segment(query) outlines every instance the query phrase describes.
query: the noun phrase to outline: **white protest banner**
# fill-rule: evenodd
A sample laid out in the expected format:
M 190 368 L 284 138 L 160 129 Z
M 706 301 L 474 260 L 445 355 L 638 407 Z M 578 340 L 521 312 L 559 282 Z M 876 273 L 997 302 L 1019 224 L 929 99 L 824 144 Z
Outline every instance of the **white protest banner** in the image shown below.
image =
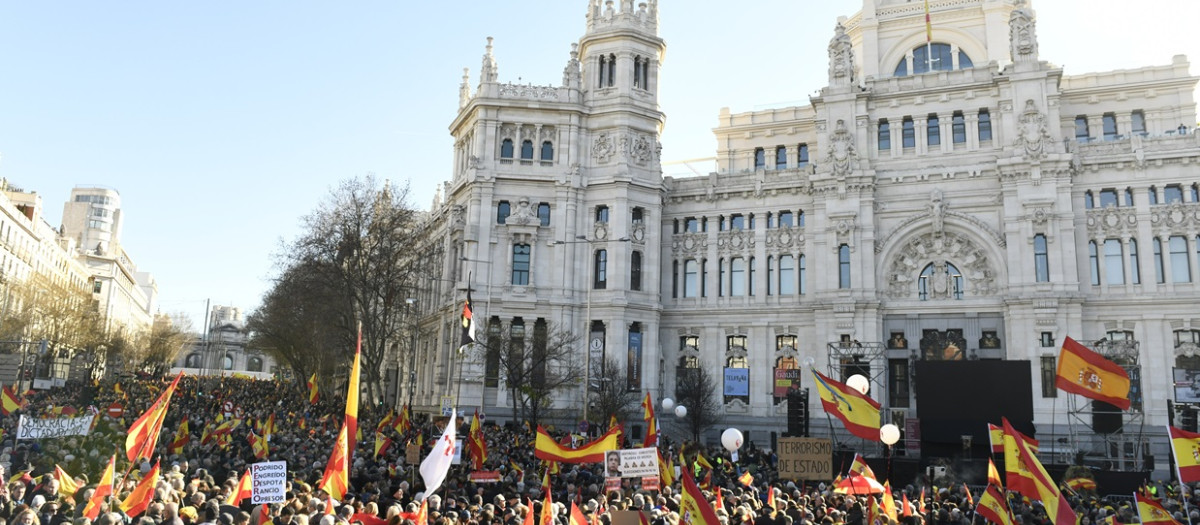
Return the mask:
M 287 474 L 287 463 L 283 460 L 273 462 L 259 462 L 251 465 L 252 490 L 251 500 L 254 505 L 265 503 L 280 503 L 285 502 Z
M 638 478 L 659 476 L 659 468 L 657 448 L 646 448 L 613 450 L 605 451 L 605 476 L 611 478 Z
M 29 440 L 53 438 L 72 436 L 85 436 L 89 434 L 95 414 L 89 414 L 85 416 L 42 419 L 29 418 L 20 414 L 16 440 Z

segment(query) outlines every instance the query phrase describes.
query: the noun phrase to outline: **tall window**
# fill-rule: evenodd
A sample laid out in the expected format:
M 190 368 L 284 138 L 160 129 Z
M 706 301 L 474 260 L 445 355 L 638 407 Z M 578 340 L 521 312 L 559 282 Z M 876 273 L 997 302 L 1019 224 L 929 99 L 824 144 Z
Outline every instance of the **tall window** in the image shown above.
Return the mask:
M 980 109 L 978 115 L 978 134 L 980 142 L 988 141 L 992 140 L 992 128 L 989 111 L 986 109 Z
M 786 227 L 789 228 L 794 225 L 794 217 L 793 212 L 789 211 L 783 211 L 779 212 L 777 221 L 778 227 L 782 228 Z
M 889 381 L 889 406 L 895 408 L 904 408 L 910 406 L 909 383 L 909 369 L 910 363 L 908 359 L 888 359 L 889 373 L 888 377 Z
M 804 295 L 806 292 L 806 259 L 805 255 L 801 254 L 798 259 L 798 291 L 800 295 Z
M 746 284 L 745 277 L 745 258 L 737 257 L 730 260 L 730 296 L 734 297 L 743 296 L 746 294 L 745 288 Z
M 1084 201 L 1085 209 L 1093 209 L 1095 206 L 1095 198 L 1093 193 L 1089 190 L 1090 191 L 1085 191 L 1084 196 Z
M 1162 244 L 1159 238 L 1155 237 L 1152 242 L 1153 254 L 1156 276 L 1156 283 L 1161 284 L 1165 283 L 1165 273 L 1162 249 Z
M 609 222 L 609 206 L 601 205 L 597 207 L 595 213 L 595 222 L 600 223 L 605 223 Z
M 642 58 L 639 56 L 634 56 L 634 64 L 633 77 L 634 81 L 633 84 L 635 88 L 644 89 L 642 74 Z
M 800 210 L 797 215 L 796 225 L 801 228 L 805 227 L 805 214 L 803 210 Z
M 1104 140 L 1109 141 L 1115 140 L 1118 138 L 1118 134 L 1115 115 L 1112 113 L 1105 113 L 1102 117 L 1102 121 Z
M 523 140 L 521 148 L 521 160 L 533 160 L 534 149 L 533 144 L 531 140 Z
M 890 125 L 887 119 L 880 119 L 878 126 L 878 135 L 877 139 L 878 145 L 878 151 L 883 152 L 891 150 L 891 138 Z
M 1035 274 L 1036 282 L 1049 282 L 1048 253 L 1047 239 L 1044 234 L 1039 233 L 1034 235 L 1034 244 Z
M 767 279 L 766 283 L 767 297 L 776 294 L 774 286 L 778 279 L 778 278 L 775 274 L 775 263 L 774 265 L 775 257 L 768 255 L 766 263 L 766 273 Z
M 850 250 L 848 244 L 841 244 L 838 249 L 839 271 L 839 289 L 847 289 L 851 288 L 851 279 Z
M 1131 115 L 1131 134 L 1144 136 L 1146 135 L 1145 120 L 1144 112 L 1141 110 L 1134 110 Z
M 513 257 L 511 280 L 512 285 L 525 286 L 529 284 L 531 247 L 529 244 L 514 244 L 512 259 Z
M 1124 191 L 1124 205 L 1128 207 L 1134 206 L 1133 191 L 1131 187 L 1127 187 Z
M 610 87 L 614 86 L 616 59 L 615 55 L 611 54 L 609 55 L 601 55 L 599 58 L 599 64 L 598 87 Z
M 700 264 L 700 297 L 707 297 L 707 259 L 701 259 Z
M 1197 203 L 1195 202 L 1200 202 L 1200 184 L 1194 183 L 1189 187 L 1190 202 Z
M 914 123 L 911 117 L 905 117 L 902 122 L 902 148 L 911 148 L 915 147 L 915 130 Z
M 679 261 L 675 260 L 677 261 L 672 261 L 672 298 L 677 298 L 679 290 Z
M 540 156 L 540 160 L 545 161 L 549 161 L 553 160 L 554 152 L 553 146 L 552 142 L 548 141 L 544 141 L 541 146 Z
M 756 257 L 749 257 L 748 268 L 748 295 L 754 297 L 755 293 Z
M 764 148 L 756 148 L 754 152 L 754 169 L 761 169 L 765 168 L 766 163 L 765 156 L 765 152 Z
M 718 296 L 726 296 L 726 263 L 724 258 L 718 260 Z
M 732 214 L 729 219 L 729 229 L 736 231 L 743 231 L 745 228 L 745 217 L 740 214 Z
M 607 250 L 603 249 L 598 249 L 594 255 L 594 278 L 593 289 L 605 289 L 607 286 Z
M 954 111 L 952 118 L 952 140 L 954 144 L 961 144 L 966 142 L 966 134 L 965 117 L 961 111 Z
M 1095 241 L 1089 241 L 1088 247 L 1089 251 L 1090 283 L 1095 286 L 1100 284 L 1100 270 L 1098 252 L 1097 246 Z
M 1099 194 L 1099 203 L 1101 208 L 1112 206 L 1115 207 L 1119 205 L 1118 195 L 1115 189 L 1109 188 L 1101 190 Z
M 1056 385 L 1057 369 L 1055 356 L 1041 356 L 1041 388 L 1043 398 L 1053 398 L 1057 397 L 1057 389 Z
M 641 291 L 642 287 L 642 253 L 639 251 L 633 251 L 631 254 L 630 269 L 630 289 L 634 291 Z
M 782 255 L 779 259 L 778 291 L 779 295 L 791 295 L 795 294 L 794 259 L 793 255 Z
M 607 80 L 607 87 L 612 87 L 615 85 L 616 59 L 615 54 L 610 54 L 608 58 L 607 67 L 608 71 Z
M 1182 187 L 1177 184 L 1172 184 L 1164 187 L 1163 197 L 1164 195 L 1163 203 L 1169 204 L 1179 202 L 1183 202 L 1183 194 Z
M 935 114 L 931 114 L 928 116 L 927 127 L 927 144 L 930 146 L 940 145 L 940 125 L 938 116 Z
M 1131 280 L 1132 284 L 1140 284 L 1140 266 L 1137 248 L 1137 240 L 1132 237 L 1129 241 L 1129 261 L 1131 273 Z
M 807 143 L 803 143 L 798 146 L 797 166 L 802 168 L 807 166 L 809 163 L 809 148 Z
M 782 146 L 777 146 L 775 153 L 775 169 L 779 170 L 783 170 L 787 168 L 787 154 L 786 147 Z
M 497 206 L 497 211 L 496 220 L 497 224 L 506 224 L 506 219 L 510 216 L 511 212 L 511 204 L 507 201 L 500 201 Z
M 1171 236 L 1169 239 L 1169 245 L 1172 268 L 1172 282 L 1179 283 L 1191 282 L 1191 276 L 1187 244 L 1187 239 L 1183 236 Z
M 541 226 L 550 226 L 550 204 L 542 202 L 538 204 L 537 213 Z
M 1075 117 L 1075 134 L 1077 142 L 1084 143 L 1089 141 L 1090 134 L 1087 117 L 1083 115 Z
M 1105 280 L 1107 284 L 1114 285 L 1124 284 L 1124 261 L 1121 244 L 1121 241 L 1117 239 L 1106 239 L 1104 245 L 1105 269 Z
M 641 224 L 645 222 L 644 216 L 645 212 L 644 208 L 640 207 L 634 207 L 631 212 L 631 222 L 636 225 Z
M 512 140 L 506 138 L 501 142 L 500 157 L 503 159 L 512 159 L 514 155 L 514 144 Z
M 698 297 L 698 266 L 696 260 L 688 260 L 684 262 L 684 298 Z

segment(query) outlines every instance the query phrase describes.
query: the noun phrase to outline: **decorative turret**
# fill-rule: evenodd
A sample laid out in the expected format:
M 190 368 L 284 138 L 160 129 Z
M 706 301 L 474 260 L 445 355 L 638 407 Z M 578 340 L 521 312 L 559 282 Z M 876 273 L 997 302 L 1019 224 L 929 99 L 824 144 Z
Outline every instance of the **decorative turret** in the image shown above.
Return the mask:
M 578 43 L 573 43 L 571 49 L 570 58 L 563 72 L 563 87 L 574 89 L 579 89 L 581 86 L 581 80 L 582 76 L 579 58 Z
M 485 83 L 494 83 L 498 81 L 498 66 L 495 58 L 493 54 L 493 37 L 487 37 L 487 43 L 482 60 L 481 74 L 480 81 L 481 85 Z
M 852 42 L 846 32 L 843 24 L 839 22 L 835 29 L 835 35 L 831 40 L 828 48 L 829 56 L 829 86 L 851 85 L 855 79 L 855 68 Z
M 633 0 L 621 0 L 620 11 L 615 8 L 613 0 L 590 0 L 590 4 L 586 18 L 588 33 L 616 28 L 634 28 L 657 34 L 658 20 L 658 0 L 649 0 L 638 3 L 635 9 Z
M 463 68 L 463 72 L 462 81 L 460 85 L 459 101 L 460 109 L 464 107 L 469 103 L 471 96 L 471 90 L 469 84 L 469 68 Z

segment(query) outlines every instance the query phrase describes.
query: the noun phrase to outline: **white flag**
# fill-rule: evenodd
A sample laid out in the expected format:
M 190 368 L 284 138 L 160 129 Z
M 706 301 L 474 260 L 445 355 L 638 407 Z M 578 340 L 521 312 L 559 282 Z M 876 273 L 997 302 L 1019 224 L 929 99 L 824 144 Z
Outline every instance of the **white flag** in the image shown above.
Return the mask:
M 452 410 L 444 432 L 433 448 L 429 456 L 422 461 L 419 471 L 425 483 L 425 493 L 426 497 L 436 492 L 443 482 L 454 459 L 455 445 L 455 426 L 456 412 Z

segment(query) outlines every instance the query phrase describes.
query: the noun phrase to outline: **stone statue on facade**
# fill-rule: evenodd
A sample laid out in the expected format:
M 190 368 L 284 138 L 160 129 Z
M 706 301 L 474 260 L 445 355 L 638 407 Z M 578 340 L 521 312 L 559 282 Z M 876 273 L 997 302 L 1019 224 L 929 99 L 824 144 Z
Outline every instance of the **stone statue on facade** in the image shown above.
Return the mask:
M 940 189 L 935 189 L 931 192 L 930 203 L 927 207 L 931 218 L 931 226 L 934 234 L 941 236 L 944 232 L 944 221 L 946 213 L 946 206 L 943 199 L 943 195 Z
M 1036 60 L 1038 55 L 1038 45 L 1036 33 L 1036 24 L 1031 11 L 1027 7 L 1024 0 L 1018 0 L 1010 16 L 1010 30 L 1011 54 L 1014 62 Z
M 569 61 L 564 69 L 563 76 L 563 86 L 569 88 L 575 88 L 577 89 L 581 87 L 581 66 L 578 57 L 579 55 L 577 43 L 573 43 Z
M 480 83 L 493 83 L 498 81 L 498 67 L 497 62 L 493 54 L 493 37 L 487 37 L 487 43 L 482 60 L 481 74 Z
M 1016 146 L 1024 148 L 1024 155 L 1031 159 L 1039 159 L 1045 157 L 1051 139 L 1046 126 L 1045 117 L 1038 109 L 1033 99 L 1027 99 L 1024 110 L 1020 117 L 1018 135 L 1016 142 Z
M 852 83 L 854 79 L 854 62 L 852 44 L 850 38 L 846 33 L 844 26 L 839 22 L 835 29 L 835 35 L 831 40 L 829 46 L 829 85 L 846 85 Z
M 857 158 L 854 136 L 847 128 L 843 120 L 838 120 L 836 127 L 830 138 L 830 147 L 826 156 L 826 162 L 832 169 L 834 176 L 840 178 L 847 176 L 852 171 Z

